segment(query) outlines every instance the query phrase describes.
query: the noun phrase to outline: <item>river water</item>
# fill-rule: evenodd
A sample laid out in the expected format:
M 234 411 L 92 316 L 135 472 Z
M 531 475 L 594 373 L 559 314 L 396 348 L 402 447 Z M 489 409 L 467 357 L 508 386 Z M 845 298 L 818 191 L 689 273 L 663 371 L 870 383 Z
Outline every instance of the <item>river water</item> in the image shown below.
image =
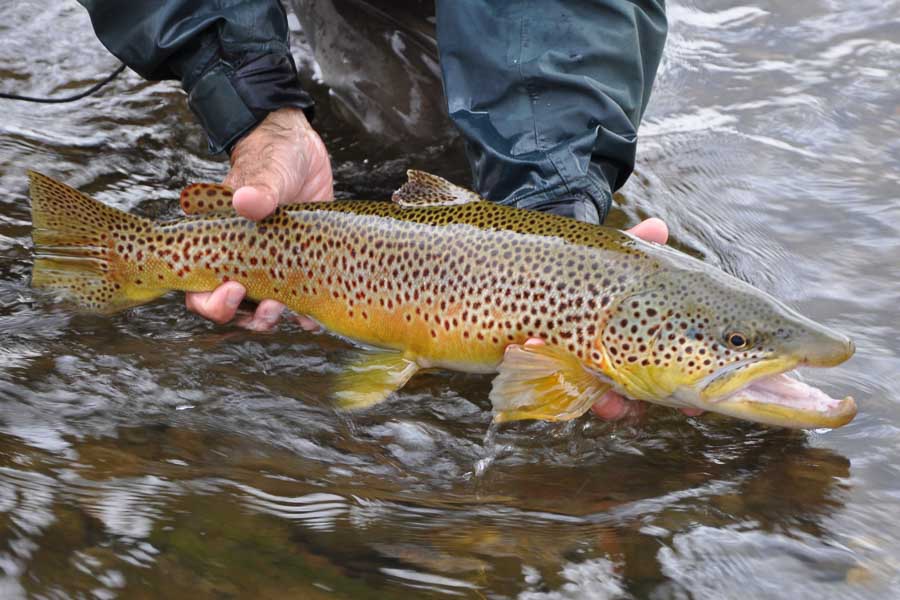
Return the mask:
M 610 222 L 620 227 L 652 214 L 669 222 L 675 244 L 777 295 L 810 316 L 851 334 L 859 350 L 841 367 L 803 375 L 833 394 L 853 393 L 861 409 L 855 421 L 840 430 L 798 433 L 656 408 L 639 421 L 609 424 L 587 417 L 570 424 L 514 424 L 488 437 L 487 377 L 440 373 L 417 377 L 392 401 L 352 417 L 336 414 L 325 399 L 326 383 L 350 348 L 343 342 L 285 324 L 269 335 L 212 325 L 188 313 L 177 295 L 114 317 L 83 316 L 36 299 L 28 287 L 31 247 L 25 168 L 44 171 L 112 205 L 154 217 L 175 216 L 179 189 L 191 181 L 220 180 L 227 165 L 205 153 L 205 141 L 173 82 L 146 82 L 128 71 L 100 93 L 73 105 L 0 102 L 0 597 L 71 598 L 371 597 L 574 598 L 895 598 L 900 580 L 900 308 L 900 2 L 799 0 L 746 5 L 708 1 L 670 3 L 671 35 L 643 129 L 636 173 L 618 197 Z M 411 165 L 466 182 L 459 143 L 440 131 L 408 145 L 393 123 L 347 109 L 347 94 L 359 81 L 329 91 L 293 16 L 296 56 L 320 104 L 319 128 L 333 156 L 338 195 L 384 198 Z M 0 10 L 0 90 L 37 95 L 70 93 L 100 79 L 117 65 L 94 38 L 84 12 L 75 2 L 7 2 Z M 427 49 L 399 35 L 379 42 L 427 66 Z M 409 97 L 407 113 L 439 130 L 427 104 Z M 350 124 L 356 118 L 375 125 L 367 136 Z

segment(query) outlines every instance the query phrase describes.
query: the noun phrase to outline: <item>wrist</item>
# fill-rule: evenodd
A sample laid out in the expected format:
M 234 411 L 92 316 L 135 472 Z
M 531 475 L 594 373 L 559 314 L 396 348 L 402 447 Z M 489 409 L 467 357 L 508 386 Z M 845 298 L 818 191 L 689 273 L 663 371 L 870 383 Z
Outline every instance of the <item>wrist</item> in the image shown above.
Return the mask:
M 311 116 L 314 104 L 312 98 L 300 87 L 295 66 L 289 53 L 246 55 L 239 60 L 231 62 L 218 57 L 208 63 L 202 74 L 189 84 L 189 105 L 206 131 L 209 141 L 209 148 L 212 153 L 232 150 L 235 144 L 275 111 L 288 108 L 304 111 Z

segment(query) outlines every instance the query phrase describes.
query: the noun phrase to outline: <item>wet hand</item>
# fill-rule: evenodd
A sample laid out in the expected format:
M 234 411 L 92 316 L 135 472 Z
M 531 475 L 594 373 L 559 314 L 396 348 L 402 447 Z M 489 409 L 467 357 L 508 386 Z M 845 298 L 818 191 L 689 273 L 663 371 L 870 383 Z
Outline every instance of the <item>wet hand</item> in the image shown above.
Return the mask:
M 605 420 L 617 420 L 632 416 L 640 416 L 646 407 L 644 402 L 628 399 L 613 391 L 609 391 L 605 394 L 592 406 L 591 411 L 598 417 Z M 627 230 L 632 234 L 647 241 L 665 244 L 668 238 L 668 229 L 664 222 L 657 218 L 650 218 Z M 685 408 L 680 411 L 689 416 L 695 416 L 704 412 L 698 409 Z M 533 344 L 544 344 L 543 340 L 535 337 L 525 342 L 526 345 Z
M 223 183 L 234 188 L 233 205 L 238 214 L 253 220 L 260 220 L 270 215 L 278 205 L 300 202 L 327 201 L 333 198 L 332 172 L 329 158 L 323 142 L 299 109 L 285 108 L 271 113 L 254 129 L 237 143 L 231 154 L 231 169 Z M 211 292 L 189 293 L 185 296 L 188 309 L 217 323 L 225 323 L 233 319 L 247 291 L 239 282 L 226 282 Z M 253 315 L 238 320 L 239 325 L 254 330 L 269 330 L 275 325 L 284 309 L 283 305 L 273 300 L 262 300 Z M 306 329 L 316 329 L 317 325 L 309 319 L 301 318 L 299 323 Z

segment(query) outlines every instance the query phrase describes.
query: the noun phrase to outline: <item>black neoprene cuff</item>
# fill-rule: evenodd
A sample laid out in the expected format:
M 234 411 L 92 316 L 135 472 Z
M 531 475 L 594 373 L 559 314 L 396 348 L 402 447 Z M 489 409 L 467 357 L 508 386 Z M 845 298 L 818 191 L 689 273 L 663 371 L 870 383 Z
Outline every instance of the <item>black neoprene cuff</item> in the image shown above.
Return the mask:
M 235 64 L 218 57 L 191 86 L 189 92 L 189 105 L 206 131 L 209 141 L 209 148 L 212 153 L 229 152 L 239 140 L 274 110 L 285 107 L 301 108 L 308 118 L 312 119 L 314 103 L 310 95 L 301 88 L 297 75 L 296 67 L 290 54 L 248 54 Z

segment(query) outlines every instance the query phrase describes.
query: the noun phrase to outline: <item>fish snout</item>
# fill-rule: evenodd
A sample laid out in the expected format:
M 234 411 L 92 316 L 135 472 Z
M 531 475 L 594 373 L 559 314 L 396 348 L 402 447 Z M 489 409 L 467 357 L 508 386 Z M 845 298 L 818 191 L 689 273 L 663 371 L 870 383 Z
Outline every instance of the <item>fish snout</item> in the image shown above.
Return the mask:
M 815 367 L 831 367 L 841 364 L 850 358 L 855 353 L 855 344 L 849 337 L 841 333 L 822 327 L 811 335 L 805 336 L 803 340 L 799 341 L 798 346 L 795 350 L 803 365 Z

